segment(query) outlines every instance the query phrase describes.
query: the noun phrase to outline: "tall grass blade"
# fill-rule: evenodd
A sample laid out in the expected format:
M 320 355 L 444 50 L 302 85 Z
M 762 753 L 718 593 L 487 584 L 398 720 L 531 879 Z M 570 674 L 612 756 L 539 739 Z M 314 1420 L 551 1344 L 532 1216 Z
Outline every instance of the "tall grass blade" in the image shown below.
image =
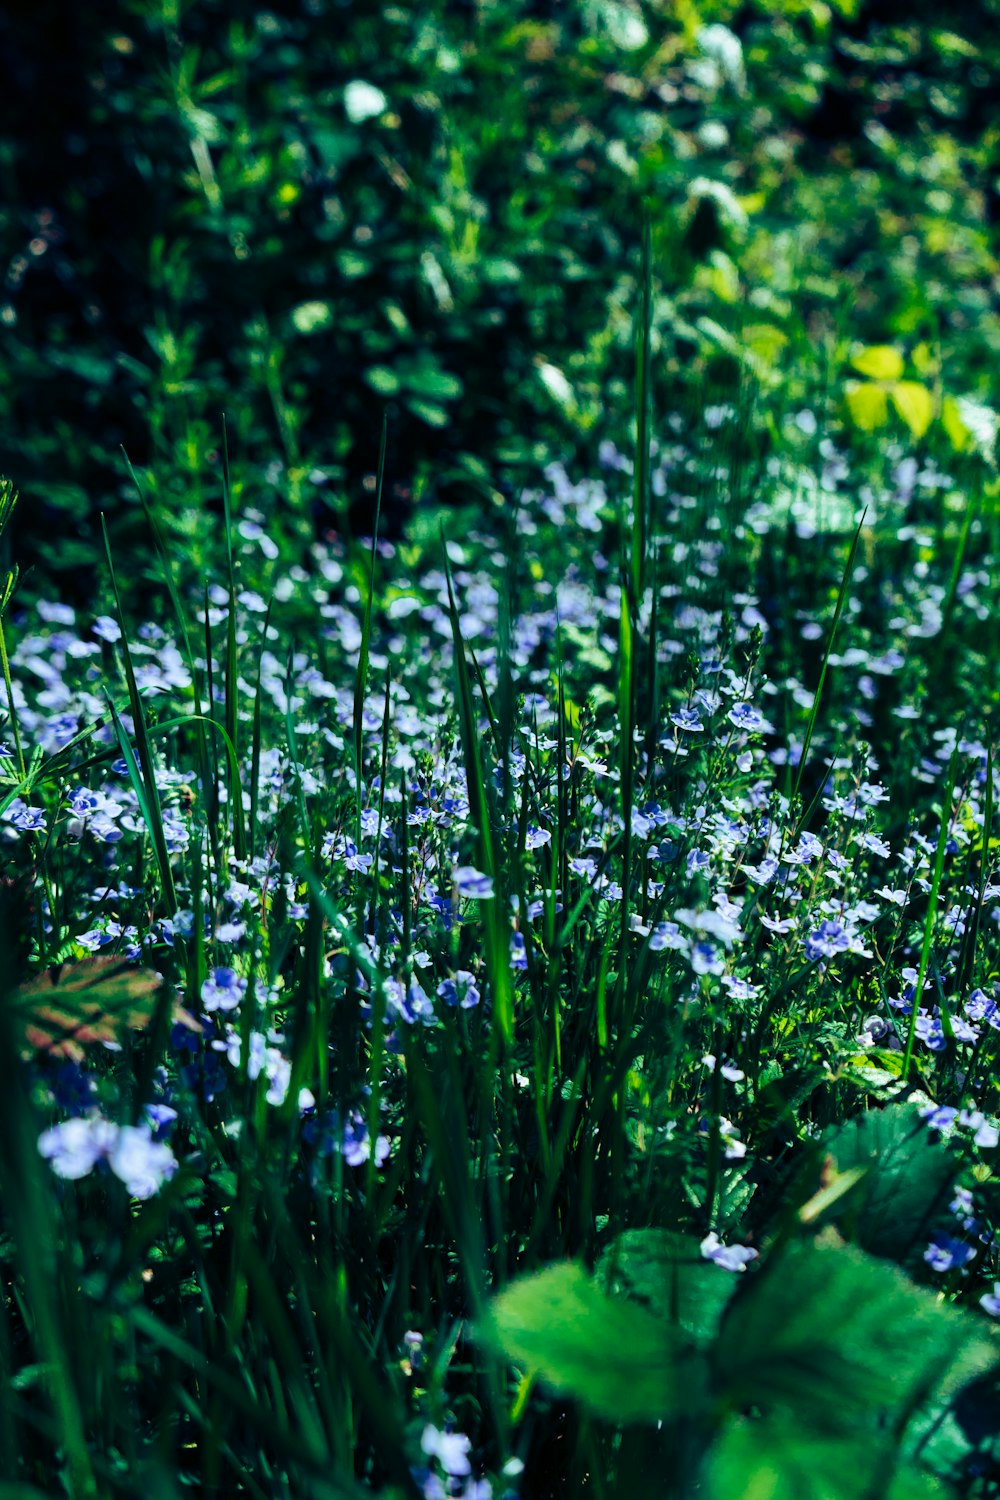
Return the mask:
M 636 442 L 634 470 L 631 578 L 633 591 L 637 601 L 642 601 L 646 578 L 646 561 L 650 520 L 651 368 L 652 288 L 651 220 L 648 209 L 644 209 L 642 227 L 642 253 L 640 301 L 636 317 L 635 340 L 635 414 Z
M 178 908 L 170 855 L 166 841 L 154 758 L 143 706 L 136 681 L 110 547 L 106 524 L 102 515 L 102 527 L 108 564 L 121 632 L 121 643 L 136 744 L 136 751 L 144 795 L 139 801 L 150 835 L 165 900 L 171 916 Z M 120 719 L 109 697 L 109 704 L 131 779 L 136 770 L 135 759 L 125 753 L 126 735 Z
M 804 740 L 792 792 L 792 803 L 797 798 L 817 721 L 828 665 L 840 621 L 848 596 L 848 588 L 867 512 L 865 506 L 853 537 L 841 580 L 832 623 L 827 641 L 818 682 L 811 706 Z
M 378 536 L 384 479 L 387 439 L 387 416 L 383 414 L 376 482 L 376 500 L 372 539 L 368 591 L 364 610 L 354 694 L 354 756 L 356 780 L 356 827 L 355 832 L 357 847 L 361 846 L 361 814 L 363 798 L 363 719 L 369 660 L 372 616 L 374 602 Z
M 458 710 L 467 781 L 471 822 L 477 833 L 478 854 L 482 871 L 495 882 L 495 898 L 482 904 L 487 968 L 497 1029 L 504 1046 L 509 1045 L 513 1034 L 513 999 L 504 895 L 501 884 L 499 864 L 485 789 L 479 739 L 479 733 L 460 619 L 456 604 L 447 549 L 442 538 L 456 674 L 458 681 Z

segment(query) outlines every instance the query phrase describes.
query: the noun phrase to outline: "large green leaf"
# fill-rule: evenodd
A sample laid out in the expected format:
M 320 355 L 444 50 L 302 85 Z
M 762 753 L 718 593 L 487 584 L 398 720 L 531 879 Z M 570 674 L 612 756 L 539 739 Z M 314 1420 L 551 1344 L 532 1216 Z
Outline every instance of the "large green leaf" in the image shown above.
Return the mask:
M 982 1324 L 913 1284 L 896 1268 L 842 1242 L 830 1230 L 828 1239 L 798 1242 L 772 1252 L 761 1271 L 749 1277 L 727 1308 L 712 1356 L 714 1382 L 733 1408 L 743 1409 L 749 1404 L 787 1410 L 820 1431 L 854 1432 L 860 1425 L 873 1429 L 882 1413 L 900 1417 L 934 1395 L 943 1396 L 991 1366 L 1000 1350 L 982 1334 Z
M 825 1132 L 819 1146 L 832 1168 L 842 1173 L 857 1167 L 868 1168 L 864 1176 L 827 1216 L 827 1222 L 835 1222 L 843 1235 L 875 1255 L 900 1259 L 916 1247 L 923 1248 L 932 1221 L 951 1191 L 957 1170 L 952 1154 L 929 1131 L 915 1104 L 899 1104 L 864 1113 Z
M 709 1459 L 704 1500 L 935 1500 L 945 1494 L 936 1481 L 911 1465 L 900 1465 L 893 1451 L 866 1438 L 820 1436 L 796 1425 L 768 1420 L 745 1420 L 730 1424 L 716 1444 Z
M 698 1240 L 668 1231 L 649 1229 L 625 1232 L 605 1251 L 597 1265 L 597 1280 L 613 1294 L 623 1295 L 647 1307 L 659 1318 L 677 1325 L 701 1344 L 714 1337 L 723 1311 L 740 1278 L 702 1257 Z
M 493 1304 L 490 1326 L 482 1331 L 500 1351 L 557 1390 L 571 1394 L 599 1415 L 617 1422 L 654 1422 L 670 1414 L 693 1413 L 705 1407 L 707 1376 L 705 1361 L 685 1334 L 640 1306 L 604 1294 L 580 1265 L 556 1265 L 512 1285 Z

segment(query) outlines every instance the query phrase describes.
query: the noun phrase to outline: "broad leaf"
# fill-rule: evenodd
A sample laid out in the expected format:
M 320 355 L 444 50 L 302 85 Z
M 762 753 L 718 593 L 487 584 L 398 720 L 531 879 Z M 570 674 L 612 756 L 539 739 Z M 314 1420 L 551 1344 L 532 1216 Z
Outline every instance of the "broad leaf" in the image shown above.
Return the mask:
M 931 1223 L 951 1191 L 957 1171 L 952 1153 L 931 1134 L 914 1104 L 900 1104 L 866 1112 L 824 1133 L 819 1144 L 834 1171 L 845 1172 L 860 1166 L 868 1169 L 855 1188 L 838 1203 L 826 1222 L 835 1222 L 843 1235 L 875 1255 L 901 1260 L 915 1247 L 923 1248 Z
M 845 395 L 850 415 L 856 427 L 863 431 L 874 431 L 886 425 L 888 418 L 888 400 L 885 388 L 879 384 L 857 381 L 848 381 L 845 386 Z
M 654 1422 L 672 1413 L 692 1413 L 704 1408 L 706 1393 L 706 1365 L 687 1336 L 646 1309 L 619 1298 L 607 1297 L 579 1265 L 565 1264 L 548 1268 L 509 1287 L 493 1304 L 490 1328 L 482 1330 L 491 1343 L 511 1360 L 522 1365 L 557 1390 L 572 1395 L 599 1415 L 617 1422 Z
M 930 1477 L 911 1465 L 900 1464 L 896 1452 L 866 1436 L 862 1439 L 821 1437 L 793 1424 L 768 1420 L 742 1420 L 729 1425 L 713 1449 L 708 1464 L 705 1500 L 873 1500 L 942 1500 L 946 1492 Z
M 116 1042 L 127 1029 L 142 1029 L 150 1022 L 163 981 L 161 976 L 118 957 L 92 956 L 69 965 L 47 970 L 11 992 L 6 1002 L 26 1049 L 79 1060 L 85 1044 Z M 199 1023 L 175 1003 L 173 1018 L 196 1030 Z
M 645 1306 L 659 1318 L 679 1327 L 701 1344 L 711 1340 L 715 1335 L 724 1308 L 739 1281 L 737 1276 L 702 1257 L 698 1240 L 680 1234 L 651 1229 L 626 1232 L 617 1238 L 597 1262 L 597 1281 L 612 1294 L 622 1295 Z
M 899 1417 L 934 1395 L 944 1396 L 993 1365 L 1000 1350 L 984 1336 L 981 1322 L 938 1300 L 933 1292 L 915 1286 L 898 1269 L 838 1240 L 831 1232 L 831 1239 L 795 1243 L 772 1253 L 761 1271 L 748 1278 L 726 1310 L 712 1360 L 716 1386 L 734 1409 L 751 1404 L 790 1412 L 819 1431 L 852 1433 L 860 1427 L 875 1428 L 881 1414 Z
M 899 380 L 890 388 L 890 396 L 899 415 L 907 425 L 914 438 L 919 440 L 926 432 L 930 425 L 934 415 L 934 402 L 931 392 L 920 382 Z
M 891 346 L 877 345 L 867 347 L 851 359 L 850 364 L 861 374 L 875 380 L 896 381 L 903 375 L 904 361 L 898 350 Z

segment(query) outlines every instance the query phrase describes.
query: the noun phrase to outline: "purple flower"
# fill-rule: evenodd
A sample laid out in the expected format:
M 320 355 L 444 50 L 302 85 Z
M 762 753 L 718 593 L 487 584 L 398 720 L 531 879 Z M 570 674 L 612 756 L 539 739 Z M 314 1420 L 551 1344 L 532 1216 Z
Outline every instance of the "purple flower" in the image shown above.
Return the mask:
M 44 832 L 46 828 L 43 808 L 28 805 L 20 798 L 16 798 L 2 815 L 2 820 L 18 831 L 37 831 Z
M 63 1179 L 75 1180 L 88 1175 L 100 1161 L 105 1160 L 133 1197 L 144 1199 L 151 1197 L 176 1171 L 177 1162 L 169 1146 L 153 1141 L 150 1126 L 119 1126 L 96 1115 L 71 1119 L 42 1133 L 38 1142 L 39 1152 L 51 1165 L 54 1172 Z
M 358 1166 L 367 1161 L 371 1155 L 370 1135 L 366 1124 L 360 1112 L 352 1111 L 345 1124 L 339 1150 L 349 1165 Z M 389 1140 L 385 1136 L 379 1135 L 376 1140 L 375 1153 L 375 1164 L 380 1167 L 388 1157 L 390 1150 Z
M 492 899 L 494 895 L 493 881 L 491 877 L 470 866 L 456 868 L 454 872 L 454 882 L 457 894 L 460 898 L 484 900 Z
M 202 987 L 201 994 L 202 1003 L 206 1011 L 231 1011 L 238 1008 L 247 990 L 247 980 L 237 975 L 230 967 L 220 967 L 211 970 Z
M 76 1180 L 88 1175 L 100 1159 L 106 1156 L 116 1138 L 117 1126 L 96 1115 L 72 1118 L 43 1132 L 38 1141 L 38 1150 L 59 1177 L 70 1180 Z
M 133 1198 L 146 1199 L 155 1194 L 164 1181 L 172 1177 L 178 1165 L 169 1145 L 153 1141 L 150 1126 L 144 1125 L 139 1127 L 125 1126 L 119 1128 L 117 1138 L 107 1158 L 112 1171 L 124 1184 Z

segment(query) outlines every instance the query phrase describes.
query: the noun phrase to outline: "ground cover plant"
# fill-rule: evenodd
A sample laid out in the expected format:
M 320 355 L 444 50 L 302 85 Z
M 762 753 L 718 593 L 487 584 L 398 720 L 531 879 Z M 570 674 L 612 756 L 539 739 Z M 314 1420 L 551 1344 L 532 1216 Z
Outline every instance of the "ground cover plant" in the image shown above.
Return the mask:
M 0 935 L 0 1496 L 421 1497 L 985 1500 L 1000 1493 L 999 1195 L 1000 886 L 996 751 L 1000 518 L 995 381 L 995 42 L 978 13 L 941 27 L 879 5 L 444 4 L 372 8 L 288 4 L 236 22 L 222 1 L 157 7 L 104 0 L 76 39 L 86 64 L 71 122 L 0 134 L 6 300 L 0 303 L 2 458 L 26 491 L 0 480 Z M 47 197 L 45 132 L 88 165 Z M 0 25 L 30 84 L 35 24 L 13 12 Z M 120 227 L 113 278 L 94 247 L 90 213 Z
M 28 607 L 6 586 L 5 1002 L 3 1471 L 26 1493 L 261 1494 L 650 1494 L 983 1495 L 996 1492 L 995 1216 L 997 883 L 992 713 L 995 480 L 978 458 L 956 476 L 889 443 L 881 465 L 822 434 L 808 408 L 781 413 L 778 451 L 760 443 L 775 414 L 743 388 L 689 425 L 647 423 L 640 308 L 637 431 L 649 440 L 630 457 L 608 446 L 601 477 L 571 477 L 557 464 L 494 523 L 409 543 L 316 543 L 298 565 L 274 556 L 258 514 L 226 496 L 221 576 L 194 584 L 146 512 L 162 586 L 136 599 L 106 550 L 106 609 L 82 615 L 44 592 Z

